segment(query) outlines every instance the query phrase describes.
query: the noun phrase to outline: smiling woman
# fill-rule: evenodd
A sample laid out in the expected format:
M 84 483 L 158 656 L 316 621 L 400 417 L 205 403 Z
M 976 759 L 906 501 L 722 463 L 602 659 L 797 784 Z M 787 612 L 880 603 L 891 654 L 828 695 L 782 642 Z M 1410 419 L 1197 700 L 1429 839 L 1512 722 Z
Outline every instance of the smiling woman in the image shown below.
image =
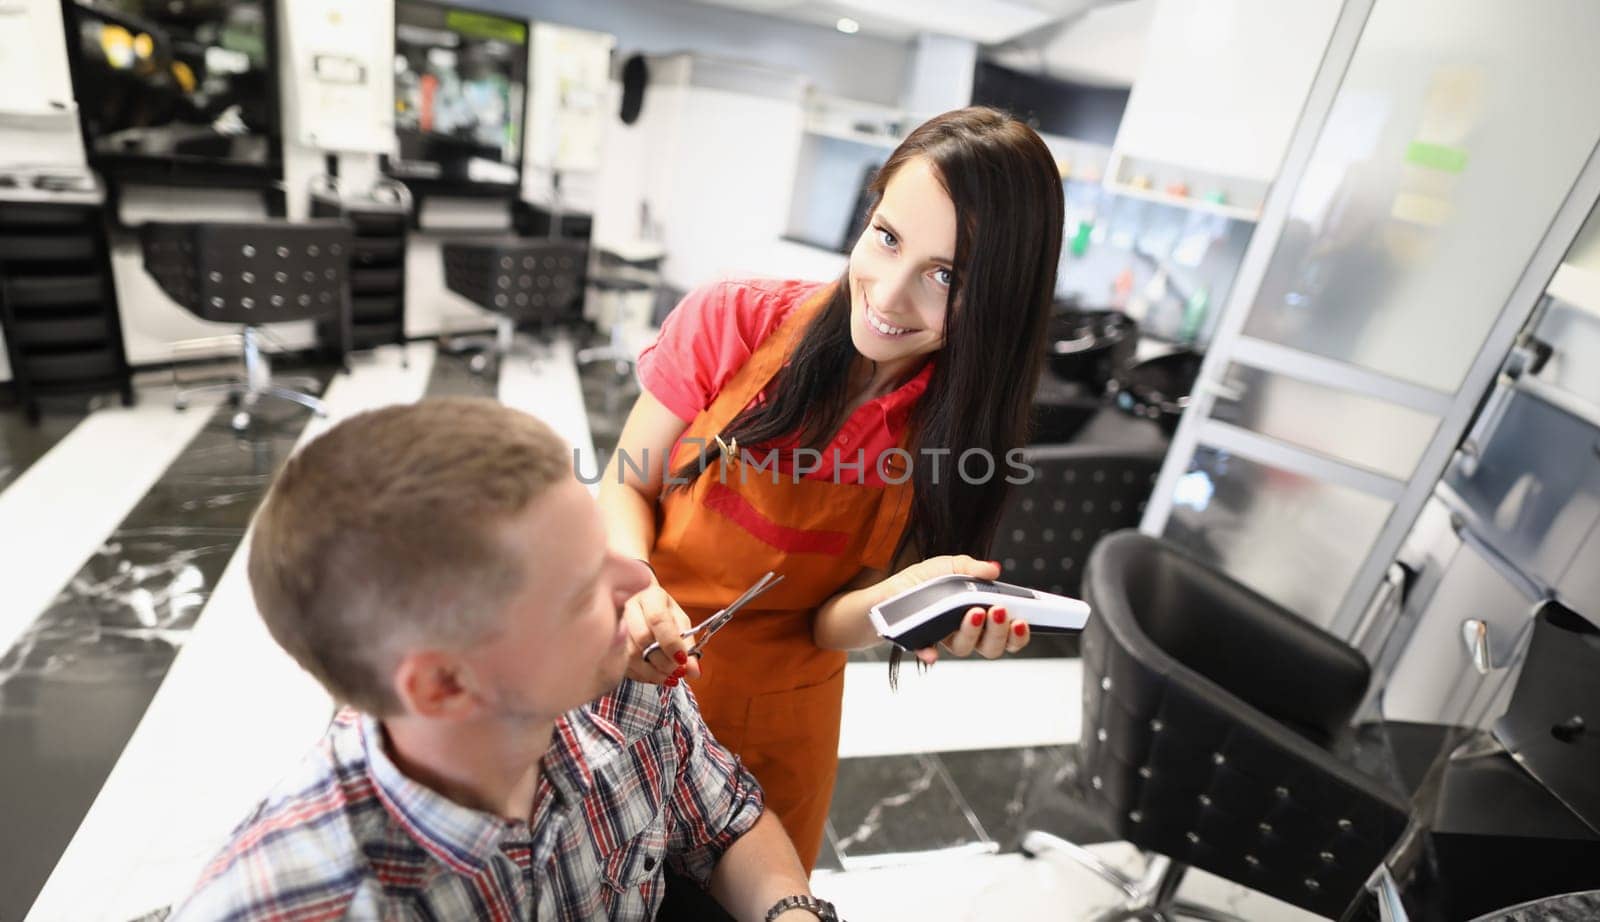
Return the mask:
M 944 114 L 917 128 L 896 150 L 870 184 L 871 212 L 842 277 L 833 283 L 728 281 L 692 292 L 669 316 L 656 343 L 638 358 L 644 392 L 630 415 L 600 490 L 611 545 L 620 554 L 649 559 L 658 579 L 626 606 L 634 653 L 629 676 L 654 683 L 690 679 L 712 731 L 757 775 L 808 867 L 818 854 L 836 768 L 845 650 L 878 643 L 867 612 L 872 605 L 937 575 L 956 573 L 994 579 L 1000 567 L 981 559 L 990 544 L 1007 486 L 1000 459 L 1021 445 L 1037 377 L 1059 253 L 1063 200 L 1054 160 L 1040 138 L 1024 124 L 994 109 L 970 108 Z M 974 609 L 940 646 L 953 655 L 996 657 L 1028 643 L 1029 627 L 999 609 Z M 679 631 L 722 607 L 768 569 L 786 579 L 728 626 L 700 660 L 688 658 Z M 629 466 L 618 459 L 671 456 L 670 480 L 659 465 Z M 989 477 L 966 476 L 965 460 L 987 454 Z M 939 656 L 931 647 L 917 654 L 926 663 Z M 638 655 L 654 641 L 661 647 L 647 658 Z

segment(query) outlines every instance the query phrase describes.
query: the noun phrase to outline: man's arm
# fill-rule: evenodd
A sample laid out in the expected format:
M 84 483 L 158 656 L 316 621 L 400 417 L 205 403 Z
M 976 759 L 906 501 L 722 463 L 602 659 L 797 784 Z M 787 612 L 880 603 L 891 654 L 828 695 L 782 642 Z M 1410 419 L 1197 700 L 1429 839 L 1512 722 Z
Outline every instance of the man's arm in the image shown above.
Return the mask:
M 730 846 L 715 866 L 710 879 L 709 892 L 728 912 L 743 922 L 763 922 L 769 908 L 786 896 L 811 893 L 805 872 L 790 840 L 776 816 L 769 811 L 764 812 L 756 824 Z M 791 909 L 776 918 L 784 922 L 815 922 L 815 915 L 804 909 Z

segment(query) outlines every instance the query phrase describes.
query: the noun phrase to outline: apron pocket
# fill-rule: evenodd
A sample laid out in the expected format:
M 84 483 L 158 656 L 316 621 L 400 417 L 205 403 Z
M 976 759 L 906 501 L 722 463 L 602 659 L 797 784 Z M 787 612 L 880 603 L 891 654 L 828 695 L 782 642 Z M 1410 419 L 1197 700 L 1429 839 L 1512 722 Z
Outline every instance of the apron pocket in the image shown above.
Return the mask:
M 837 742 L 842 705 L 843 671 L 842 667 L 820 682 L 795 688 L 752 696 L 749 703 L 745 742 L 750 745 L 767 745 L 781 743 L 800 744 L 830 738 Z

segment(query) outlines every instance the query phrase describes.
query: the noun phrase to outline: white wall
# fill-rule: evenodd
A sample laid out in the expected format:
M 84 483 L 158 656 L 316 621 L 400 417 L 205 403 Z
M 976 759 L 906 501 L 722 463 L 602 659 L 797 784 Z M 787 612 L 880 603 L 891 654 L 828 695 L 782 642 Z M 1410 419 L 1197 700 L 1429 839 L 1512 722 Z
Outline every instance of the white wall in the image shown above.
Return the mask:
M 1145 61 L 1145 51 L 1157 0 L 1129 0 L 1093 9 L 1042 40 L 1002 47 L 984 56 L 1007 67 L 1060 79 L 1094 85 L 1128 87 L 1134 84 Z
M 487 10 L 616 35 L 618 54 L 668 54 L 687 51 L 711 57 L 739 60 L 806 75 L 825 93 L 897 106 L 911 53 L 908 44 L 862 35 L 845 35 L 831 29 L 681 0 L 479 0 L 474 4 Z
M 1320 64 L 1342 4 L 1341 0 L 1302 0 L 1288 5 L 1278 0 L 1215 0 L 1203 4 L 1185 0 L 1158 0 L 1139 78 L 1134 84 L 1114 147 L 1122 155 L 1183 165 L 1199 172 L 1269 182 L 1275 178 L 1313 79 Z
M 975 66 L 979 48 L 973 40 L 929 33 L 918 35 L 910 65 L 901 105 L 917 123 L 949 110 L 967 105 L 971 101 Z

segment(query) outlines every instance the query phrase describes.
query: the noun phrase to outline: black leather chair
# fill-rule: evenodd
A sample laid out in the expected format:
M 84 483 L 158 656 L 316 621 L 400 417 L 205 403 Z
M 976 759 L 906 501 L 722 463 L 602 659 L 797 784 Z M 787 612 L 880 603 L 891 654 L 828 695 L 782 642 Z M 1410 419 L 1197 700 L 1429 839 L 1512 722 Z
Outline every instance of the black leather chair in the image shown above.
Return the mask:
M 1125 891 L 1128 902 L 1103 918 L 1178 917 L 1225 919 L 1226 914 L 1177 901 L 1175 894 L 1187 867 L 1196 867 L 1325 916 L 1336 917 L 1357 894 L 1404 827 L 1409 806 L 1401 795 L 1336 758 L 1330 748 L 1344 734 L 1369 682 L 1369 668 L 1358 652 L 1172 545 L 1129 530 L 1108 536 L 1093 550 L 1086 573 L 1085 596 L 1095 611 L 1082 638 L 1084 737 L 1079 749 L 1081 794 L 1114 834 L 1152 854 L 1142 880 L 1130 879 L 1073 845 L 1035 831 L 1024 838 L 1025 853 L 1061 849 Z
M 1043 445 L 1024 448 L 1023 459 L 1033 472 L 1033 480 L 1012 487 L 990 552 L 1002 565 L 1002 579 L 1044 591 L 1076 597 L 1080 596 L 1083 570 L 1096 543 L 1108 533 L 1138 525 L 1164 458 L 1163 451 L 1139 449 L 1123 450 L 1090 445 Z
M 490 356 L 497 360 L 515 352 L 517 327 L 531 324 L 542 331 L 576 317 L 581 308 L 588 247 L 586 241 L 507 237 L 484 240 L 467 240 L 447 242 L 442 249 L 446 286 L 496 315 L 496 333 L 492 342 L 449 342 L 446 347 L 453 352 L 474 352 L 472 370 L 482 373 L 490 367 Z
M 240 325 L 244 376 L 232 382 L 180 390 L 174 402 L 183 410 L 193 396 L 207 392 L 225 392 L 237 405 L 232 424 L 237 431 L 249 427 L 252 410 L 264 396 L 300 403 L 321 417 L 327 414 L 321 402 L 311 394 L 273 383 L 269 362 L 260 345 L 261 327 L 266 324 L 302 320 L 333 320 L 337 326 L 338 357 L 342 365 L 350 346 L 349 268 L 353 239 L 350 225 L 337 219 L 301 222 L 275 221 L 248 222 L 146 223 L 139 227 L 145 269 L 174 301 L 202 320 Z

